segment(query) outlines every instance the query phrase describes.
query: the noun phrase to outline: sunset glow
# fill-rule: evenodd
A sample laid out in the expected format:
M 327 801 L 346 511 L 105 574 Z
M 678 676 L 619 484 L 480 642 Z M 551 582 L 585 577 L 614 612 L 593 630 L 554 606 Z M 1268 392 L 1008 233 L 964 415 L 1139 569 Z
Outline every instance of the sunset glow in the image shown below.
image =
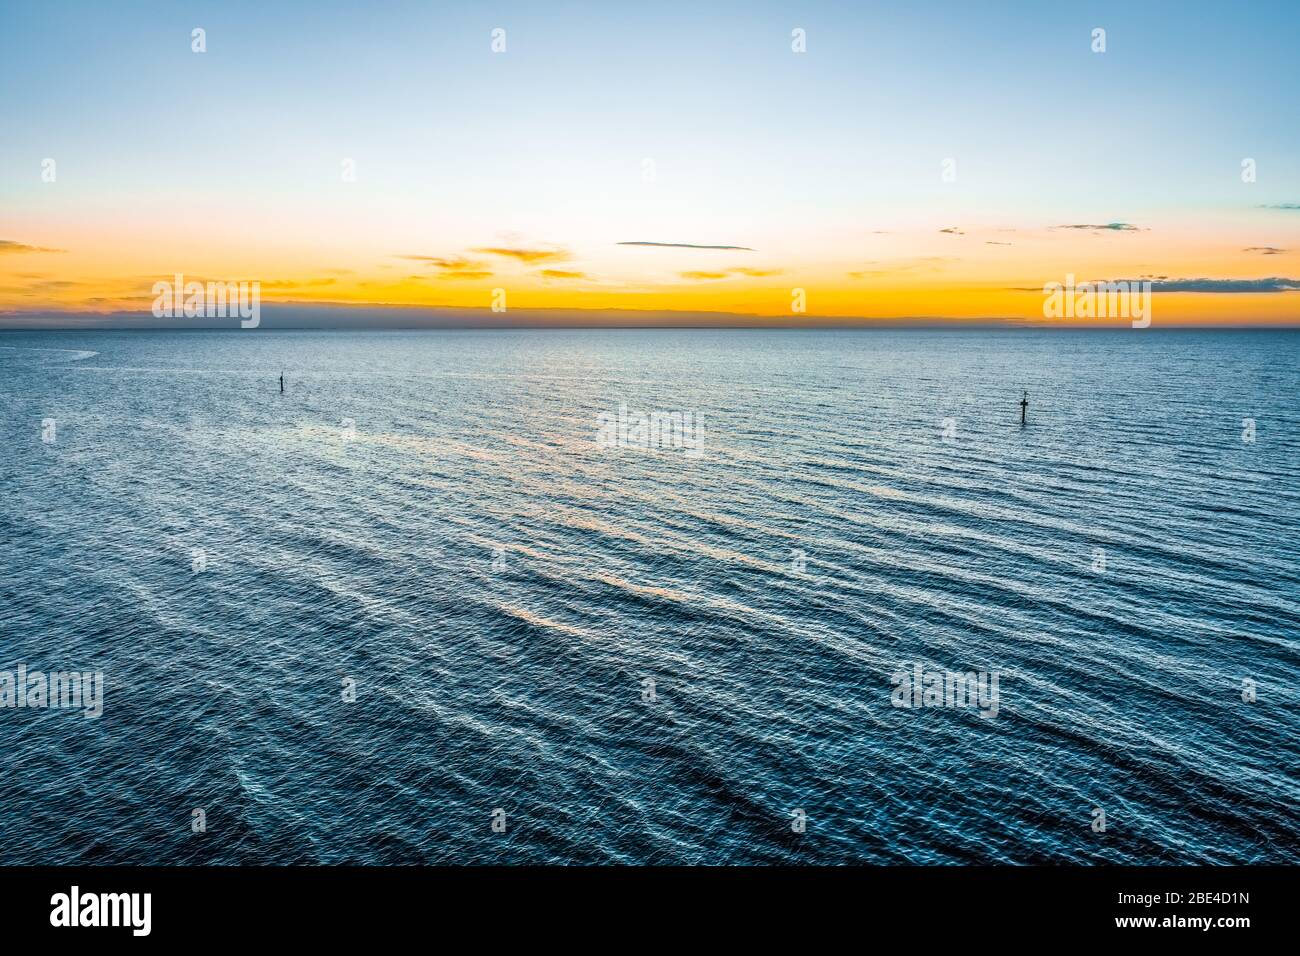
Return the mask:
M 819 13 L 801 22 L 807 52 L 792 51 L 790 14 L 770 4 L 737 18 L 679 6 L 631 30 L 628 16 L 589 11 L 550 15 L 523 6 L 433 13 L 422 4 L 398 5 L 359 21 L 329 3 L 306 19 L 270 10 L 212 11 L 201 56 L 190 49 L 191 18 L 156 3 L 124 15 L 86 6 L 72 25 L 39 6 L 7 11 L 0 55 L 13 122 L 0 147 L 0 307 L 9 326 L 41 314 L 147 312 L 152 282 L 175 275 L 260 281 L 264 301 L 488 310 L 494 288 L 507 291 L 510 309 L 615 310 L 710 313 L 802 323 L 842 319 L 1042 322 L 1045 282 L 1153 279 L 1160 324 L 1288 324 L 1300 321 L 1300 171 L 1293 111 L 1298 68 L 1284 31 L 1192 17 L 1160 24 L 1119 4 L 1097 15 L 1122 42 L 1091 51 L 1087 21 L 1067 29 L 1060 14 L 1032 8 L 981 14 L 955 9 L 930 23 L 892 13 Z M 859 56 L 857 30 L 881 38 L 871 58 Z M 495 54 L 489 37 L 501 21 L 509 46 Z M 1110 126 L 1118 95 L 1135 110 Z M 120 56 L 137 66 L 108 74 L 104 65 Z M 1276 14 L 1295 26 L 1295 11 L 1279 3 Z

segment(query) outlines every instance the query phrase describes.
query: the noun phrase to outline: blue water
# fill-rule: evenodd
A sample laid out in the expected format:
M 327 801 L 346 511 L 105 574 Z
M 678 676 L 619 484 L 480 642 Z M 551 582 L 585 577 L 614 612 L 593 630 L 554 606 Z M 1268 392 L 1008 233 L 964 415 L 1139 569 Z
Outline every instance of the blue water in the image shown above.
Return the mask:
M 62 709 L 0 709 L 0 863 L 610 862 L 659 863 L 1300 862 L 1300 334 L 1279 332 L 779 331 L 259 332 L 0 333 L 0 669 L 101 670 L 107 680 L 102 718 Z M 633 410 L 698 411 L 706 424 L 700 456 L 598 445 L 597 418 L 625 403 Z M 1000 711 L 891 706 L 892 673 L 911 667 L 1000 673 Z M 1019 427 L 1021 389 L 1030 391 L 1029 426 Z

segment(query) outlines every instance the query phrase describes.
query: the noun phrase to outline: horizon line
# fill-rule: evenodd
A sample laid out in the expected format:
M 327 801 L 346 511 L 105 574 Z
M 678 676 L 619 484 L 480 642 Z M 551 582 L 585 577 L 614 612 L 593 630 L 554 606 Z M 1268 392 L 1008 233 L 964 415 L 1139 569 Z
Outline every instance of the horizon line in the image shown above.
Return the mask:
M 1016 316 L 953 317 L 938 315 L 891 316 L 885 317 L 791 314 L 766 316 L 758 313 L 705 310 L 569 307 L 515 307 L 499 313 L 486 306 L 470 306 L 282 300 L 263 303 L 258 327 L 286 330 L 346 330 L 568 328 L 830 329 L 916 328 L 955 329 L 1080 329 L 1117 330 L 1130 328 L 1130 319 L 1072 320 Z M 107 330 L 219 330 L 239 328 L 239 317 L 156 317 L 151 311 L 31 310 L 0 310 L 0 331 Z M 1300 329 L 1299 315 L 1294 320 L 1273 322 L 1227 322 L 1178 319 L 1166 323 L 1152 322 L 1150 328 L 1179 329 Z

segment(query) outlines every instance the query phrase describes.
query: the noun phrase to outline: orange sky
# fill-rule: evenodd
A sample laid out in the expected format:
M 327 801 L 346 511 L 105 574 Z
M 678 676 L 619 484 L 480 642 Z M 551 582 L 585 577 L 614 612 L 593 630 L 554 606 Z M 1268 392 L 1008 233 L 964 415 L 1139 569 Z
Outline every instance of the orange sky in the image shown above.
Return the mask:
M 1046 282 L 1153 279 L 1153 324 L 1300 324 L 1300 137 L 1295 124 L 1294 18 L 1178 16 L 1116 4 L 1107 47 L 1098 51 L 1092 28 L 1058 3 L 987 8 L 952 2 L 938 15 L 906 5 L 805 8 L 758 4 L 741 15 L 696 4 L 501 6 L 511 43 L 497 47 L 479 6 L 412 3 L 305 21 L 293 4 L 203 5 L 207 45 L 196 53 L 185 13 L 79 4 L 75 17 L 50 4 L 16 5 L 0 37 L 7 120 L 0 141 L 0 325 L 20 325 L 26 315 L 149 311 L 154 282 L 173 278 L 260 282 L 262 301 L 488 309 L 501 288 L 509 308 L 721 312 L 795 321 L 928 319 L 1042 322 Z
M 0 257 L 0 312 L 149 311 L 153 282 L 181 273 L 189 280 L 258 280 L 263 301 L 489 308 L 494 290 L 505 289 L 508 309 L 556 308 L 709 311 L 798 319 L 864 318 L 869 319 L 931 318 L 1045 321 L 1043 283 L 1135 278 L 1253 280 L 1300 275 L 1300 238 L 1286 221 L 1269 233 L 1287 245 L 1248 246 L 1259 227 L 1234 230 L 1220 222 L 1212 240 L 1179 230 L 1177 221 L 1128 229 L 957 225 L 868 230 L 792 231 L 746 249 L 683 248 L 675 245 L 626 245 L 589 236 L 567 243 L 560 228 L 542 237 L 486 233 L 478 242 L 460 244 L 356 224 L 346 241 L 268 222 L 245 235 L 218 228 L 197 236 L 188 230 L 157 229 L 152 221 L 117 220 L 111 229 L 93 225 L 32 221 L 9 225 Z M 1295 324 L 1300 322 L 1300 292 L 1155 292 L 1153 324 Z M 620 241 L 673 242 L 672 235 Z M 800 288 L 806 311 L 795 312 Z

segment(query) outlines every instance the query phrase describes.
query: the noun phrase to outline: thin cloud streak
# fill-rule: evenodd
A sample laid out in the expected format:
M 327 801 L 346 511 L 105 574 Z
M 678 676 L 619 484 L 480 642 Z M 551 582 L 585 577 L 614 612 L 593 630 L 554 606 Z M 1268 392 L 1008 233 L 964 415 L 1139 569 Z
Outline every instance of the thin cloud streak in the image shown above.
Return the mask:
M 516 259 L 521 262 L 530 264 L 546 262 L 555 262 L 564 261 L 570 258 L 570 254 L 567 250 L 555 248 L 485 247 L 469 250 L 476 253 Z
M 626 241 L 616 243 L 622 246 L 661 247 L 666 248 L 681 248 L 715 250 L 748 251 L 756 251 L 751 248 L 732 245 L 716 245 L 647 241 Z
M 459 257 L 442 257 L 422 255 L 400 255 L 395 258 L 423 263 L 436 267 L 439 271 L 437 278 L 446 279 L 472 280 L 488 278 L 493 275 L 486 262 Z
M 686 271 L 678 273 L 679 277 L 693 281 L 703 281 L 718 280 L 741 276 L 756 278 L 775 276 L 781 274 L 783 270 L 745 267 L 737 267 L 728 269 L 715 271 Z
M 1152 292 L 1223 294 L 1250 294 L 1300 291 L 1300 278 L 1270 277 L 1257 279 L 1227 279 L 1205 278 L 1165 279 L 1135 279 L 1117 280 L 1097 279 L 1075 282 L 1075 289 L 1126 281 L 1132 287 L 1139 287 L 1143 281 L 1150 281 Z M 1042 293 L 1042 287 L 1011 287 L 1007 291 Z
M 1140 227 L 1126 222 L 1113 222 L 1105 224 L 1070 224 L 1051 227 L 1052 229 L 1061 230 L 1104 231 L 1131 232 L 1146 231 Z
M 34 246 L 11 240 L 0 240 L 0 254 L 47 253 L 64 253 L 66 250 Z

